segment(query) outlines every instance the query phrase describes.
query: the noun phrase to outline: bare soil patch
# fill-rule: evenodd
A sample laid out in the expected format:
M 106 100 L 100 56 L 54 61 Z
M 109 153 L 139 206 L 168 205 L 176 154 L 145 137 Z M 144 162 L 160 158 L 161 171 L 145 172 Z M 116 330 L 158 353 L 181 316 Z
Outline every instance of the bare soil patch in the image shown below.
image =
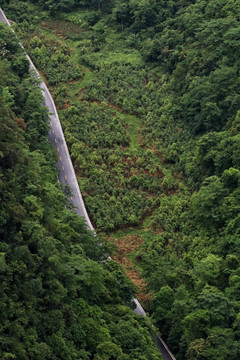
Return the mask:
M 134 268 L 133 264 L 127 255 L 131 253 L 135 250 L 142 244 L 143 240 L 139 235 L 127 235 L 119 239 L 110 238 L 111 241 L 113 241 L 117 248 L 117 250 L 113 258 L 116 262 L 120 264 L 126 269 L 126 273 L 129 279 L 137 286 L 138 290 L 137 296 L 139 300 L 145 303 L 145 304 L 150 302 L 152 298 L 152 294 L 147 290 L 147 285 L 140 272 Z

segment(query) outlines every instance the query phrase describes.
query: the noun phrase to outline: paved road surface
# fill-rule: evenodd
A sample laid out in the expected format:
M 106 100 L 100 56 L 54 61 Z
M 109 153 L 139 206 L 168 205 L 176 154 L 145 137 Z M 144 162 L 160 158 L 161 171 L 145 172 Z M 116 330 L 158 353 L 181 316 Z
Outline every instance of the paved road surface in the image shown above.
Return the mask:
M 83 216 L 87 225 L 90 230 L 95 231 L 92 225 L 86 210 L 79 187 L 70 157 L 63 133 L 59 118 L 52 98 L 44 82 L 40 84 L 43 91 L 44 97 L 44 104 L 49 108 L 50 127 L 49 138 L 57 152 L 58 156 L 58 160 L 57 167 L 59 171 L 59 180 L 62 184 L 67 185 L 70 187 L 72 195 L 69 199 L 75 208 L 75 211 L 81 216 Z M 34 66 L 30 61 L 31 67 Z
M 69 200 L 75 208 L 75 210 L 79 215 L 83 216 L 87 225 L 90 230 L 94 231 L 93 227 L 90 220 L 85 207 L 79 187 L 73 167 L 65 140 L 60 122 L 56 108 L 50 92 L 43 81 L 40 85 L 42 90 L 44 98 L 44 105 L 48 107 L 49 113 L 50 127 L 49 138 L 57 152 L 58 156 L 58 160 L 57 167 L 59 171 L 59 180 L 62 184 L 67 185 L 71 188 L 72 195 Z M 30 63 L 30 68 L 33 69 L 37 77 L 40 78 L 40 77 L 36 69 L 29 56 L 26 53 L 26 56 Z M 2 10 L 0 12 L 0 21 L 10 25 L 4 14 Z
M 70 187 L 72 195 L 69 200 L 75 208 L 75 210 L 79 215 L 84 217 L 86 223 L 88 228 L 93 231 L 94 230 L 86 210 L 79 187 L 75 173 L 69 153 L 64 136 L 61 125 L 55 105 L 51 95 L 43 80 L 40 85 L 44 98 L 44 105 L 47 106 L 49 113 L 49 120 L 50 124 L 49 139 L 56 150 L 58 157 L 57 167 L 59 171 L 58 177 L 60 182 L 61 183 Z M 167 347 L 161 337 L 153 336 L 153 339 L 156 343 L 161 353 L 164 360 L 176 360 Z M 146 317 L 146 313 L 140 304 L 137 299 L 133 298 L 134 303 L 136 304 L 135 313 Z M 35 76 L 42 80 L 29 56 L 25 54 L 30 63 L 30 68 L 33 69 Z M 10 26 L 10 24 L 1 8 L 0 9 L 0 21 Z
M 6 23 L 8 26 L 9 24 L 7 22 L 4 12 L 1 10 L 0 13 L 0 21 Z

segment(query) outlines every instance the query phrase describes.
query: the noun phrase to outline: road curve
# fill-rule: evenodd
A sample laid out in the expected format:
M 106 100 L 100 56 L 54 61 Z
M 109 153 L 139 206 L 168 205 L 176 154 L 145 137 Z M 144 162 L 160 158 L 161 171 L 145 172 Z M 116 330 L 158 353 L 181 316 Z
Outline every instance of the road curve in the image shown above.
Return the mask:
M 44 105 L 48 108 L 50 129 L 49 134 L 49 139 L 56 151 L 58 156 L 57 168 L 59 172 L 58 176 L 59 182 L 64 185 L 68 185 L 71 190 L 72 196 L 68 199 L 73 205 L 76 211 L 79 215 L 84 217 L 88 229 L 94 232 L 94 229 L 87 213 L 82 197 L 79 186 L 68 150 L 55 104 L 51 95 L 46 85 L 39 74 L 31 59 L 24 50 L 26 56 L 30 63 L 30 67 L 33 71 L 33 75 L 40 79 L 40 85 L 44 99 Z M 176 360 L 161 337 L 153 334 L 153 339 L 158 347 L 164 360 Z M 134 312 L 139 315 L 146 316 L 146 313 L 137 299 L 133 297 L 133 301 L 136 306 Z M 11 26 L 2 9 L 0 7 L 0 21 L 10 26 Z M 20 43 L 21 47 L 23 48 L 22 44 Z
M 53 145 L 56 150 L 58 157 L 57 167 L 59 171 L 58 177 L 60 182 L 61 183 L 70 187 L 72 195 L 69 200 L 74 206 L 75 210 L 79 215 L 84 217 L 87 226 L 90 230 L 95 231 L 92 225 L 86 210 L 79 187 L 78 183 L 72 163 L 66 143 L 56 108 L 55 104 L 49 91 L 47 87 L 38 73 L 32 61 L 29 56 L 25 52 L 25 54 L 29 61 L 30 67 L 33 71 L 34 75 L 41 80 L 40 86 L 44 97 L 44 105 L 48 108 L 50 129 L 49 134 L 49 139 Z M 6 23 L 9 27 L 10 24 L 1 8 L 0 9 L 0 21 Z

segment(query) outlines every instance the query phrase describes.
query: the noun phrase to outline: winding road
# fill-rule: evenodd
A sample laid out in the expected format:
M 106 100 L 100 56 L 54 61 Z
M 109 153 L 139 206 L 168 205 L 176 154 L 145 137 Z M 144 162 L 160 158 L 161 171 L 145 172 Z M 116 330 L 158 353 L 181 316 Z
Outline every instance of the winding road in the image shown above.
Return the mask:
M 59 182 L 64 185 L 68 185 L 72 194 L 69 200 L 72 204 L 79 215 L 84 217 L 88 229 L 94 232 L 94 230 L 86 210 L 79 187 L 79 186 L 68 150 L 55 104 L 51 95 L 46 85 L 43 81 L 33 63 L 31 59 L 24 50 L 26 56 L 30 63 L 30 67 L 33 71 L 34 76 L 40 79 L 40 85 L 44 99 L 44 105 L 48 108 L 50 129 L 49 134 L 49 139 L 56 150 L 58 157 L 57 168 L 59 172 L 58 176 Z M 176 360 L 161 337 L 153 334 L 153 339 L 158 347 L 164 360 Z M 136 307 L 134 311 L 139 315 L 146 316 L 146 313 L 140 304 L 137 299 L 133 298 L 133 302 L 135 303 Z M 11 26 L 2 9 L 0 7 L 0 21 L 10 26 Z M 23 48 L 22 44 L 20 43 L 21 47 Z

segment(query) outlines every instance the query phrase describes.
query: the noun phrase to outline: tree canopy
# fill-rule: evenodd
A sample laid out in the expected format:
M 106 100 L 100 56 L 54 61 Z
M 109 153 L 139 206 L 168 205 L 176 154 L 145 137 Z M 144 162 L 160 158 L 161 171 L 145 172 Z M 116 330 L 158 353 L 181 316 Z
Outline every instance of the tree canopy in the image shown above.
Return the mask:
M 235 360 L 239 358 L 239 303 L 239 236 L 240 232 L 239 199 L 240 144 L 239 129 L 240 112 L 239 79 L 239 32 L 240 6 L 238 0 L 124 1 L 19 1 L 5 1 L 9 17 L 16 22 L 16 29 L 25 46 L 48 81 L 56 101 L 73 162 L 90 216 L 98 232 L 104 232 L 105 237 L 116 242 L 121 256 L 124 251 L 124 240 L 128 236 L 130 252 L 123 261 L 127 267 L 131 261 L 135 272 L 127 272 L 134 277 L 139 270 L 151 294 L 145 303 L 156 326 L 160 329 L 170 348 L 179 360 L 207 360 L 224 359 Z M 27 90 L 31 83 L 25 78 L 26 64 L 23 55 L 12 55 L 17 49 L 13 37 L 9 35 L 9 45 L 1 44 L 2 55 L 7 54 L 4 59 L 2 73 L 4 107 L 16 114 L 18 130 L 27 139 L 32 156 L 44 162 L 42 151 L 49 151 L 46 142 L 46 125 L 42 120 L 41 107 L 37 107 L 33 118 L 32 110 L 38 94 Z M 105 358 L 105 349 L 113 356 L 124 356 L 128 346 L 130 358 L 141 358 L 134 344 L 147 344 L 135 333 L 133 322 L 130 329 L 117 318 L 123 308 L 118 308 L 114 322 L 104 312 L 104 317 L 111 339 L 106 335 L 104 344 L 99 340 L 96 348 L 100 352 L 96 356 Z M 39 186 L 35 186 L 18 204 L 12 195 L 12 206 L 1 215 L 2 223 L 6 225 L 10 217 L 21 223 L 28 213 L 32 222 L 26 227 L 27 234 L 43 234 L 38 228 L 31 228 L 33 221 L 46 222 L 48 231 L 58 228 L 55 222 L 49 221 L 44 203 L 52 199 L 45 196 L 38 201 Z M 80 285 L 84 302 L 89 291 L 91 301 L 87 306 L 94 306 L 93 297 L 101 298 L 105 283 L 111 284 L 112 278 L 104 269 L 100 271 L 92 262 L 66 266 L 67 271 L 60 273 L 58 260 L 51 255 L 51 266 L 55 266 L 65 282 L 68 271 L 76 272 L 76 282 Z M 15 139 L 11 148 L 3 144 L 4 156 L 2 162 L 9 175 L 11 166 L 15 166 L 19 146 Z M 98 258 L 92 240 L 81 242 L 83 250 L 94 259 Z M 108 301 L 124 296 L 125 287 L 105 291 Z M 10 174 L 12 190 L 28 184 L 26 173 L 18 170 L 23 177 L 19 184 Z M 50 287 L 58 289 L 58 303 L 65 295 L 65 287 L 53 282 Z M 53 248 L 51 233 L 46 244 L 49 253 Z M 80 273 L 90 267 L 89 278 L 83 279 Z M 95 273 L 99 276 L 98 286 L 93 288 Z M 30 261 L 25 248 L 18 252 Z M 6 68 L 14 74 L 7 82 Z M 86 339 L 87 351 L 94 345 Z M 5 267 L 5 258 L 2 254 L 0 266 Z M 21 242 L 24 227 L 16 239 Z M 64 343 L 51 340 L 61 348 Z M 128 329 L 132 335 L 130 340 L 125 333 Z M 117 322 L 119 331 L 112 332 Z M 67 237 L 62 234 L 61 241 L 65 242 Z M 68 230 L 62 225 L 60 233 Z M 140 241 L 136 245 L 133 240 L 137 237 Z M 24 154 L 28 151 L 24 140 Z M 97 339 L 102 338 L 103 328 Z M 15 137 L 11 127 L 10 136 Z M 15 87 L 14 81 L 22 85 Z M 38 121 L 34 126 L 35 114 Z M 59 195 L 59 201 L 66 201 Z M 147 350 L 144 357 L 149 358 Z

